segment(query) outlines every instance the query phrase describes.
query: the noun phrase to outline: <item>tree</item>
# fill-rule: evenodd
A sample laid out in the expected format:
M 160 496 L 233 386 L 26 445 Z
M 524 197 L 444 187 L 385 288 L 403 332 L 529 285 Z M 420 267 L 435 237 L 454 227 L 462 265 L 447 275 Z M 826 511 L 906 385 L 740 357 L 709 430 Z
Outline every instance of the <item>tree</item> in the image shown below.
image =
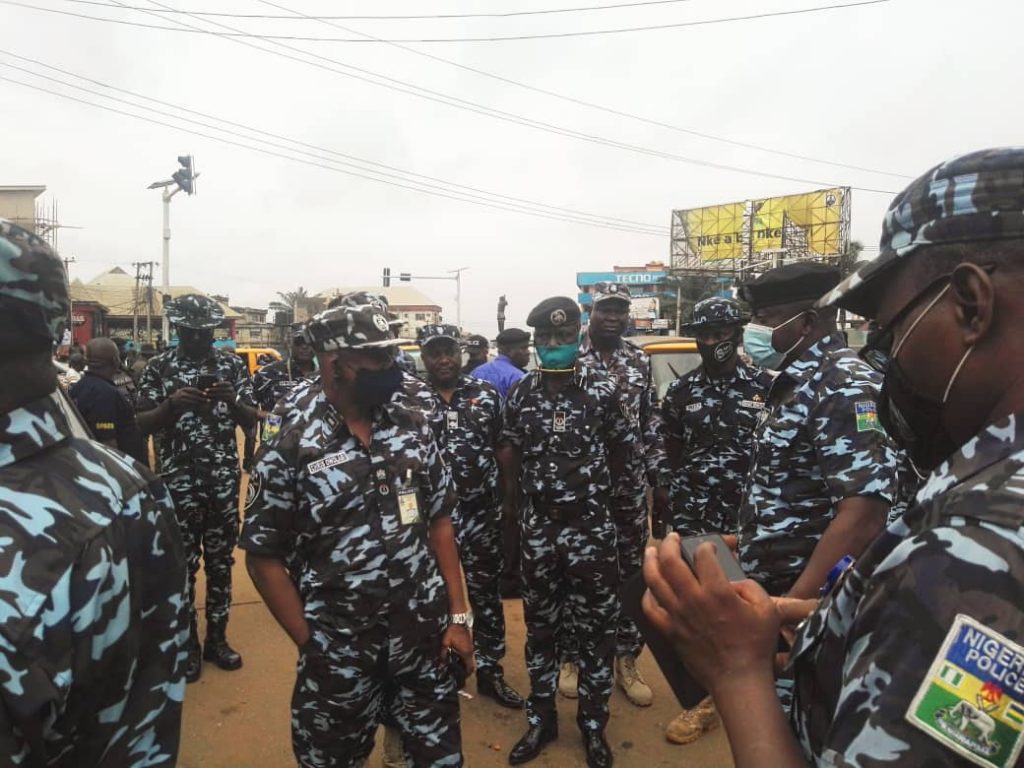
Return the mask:
M 300 286 L 296 290 L 287 292 L 278 292 L 277 294 L 286 305 L 294 311 L 299 304 L 310 298 L 308 293 L 304 287 Z
M 661 301 L 661 316 L 669 321 L 670 327 L 674 327 L 676 315 L 676 304 L 677 294 L 681 299 L 681 320 L 683 324 L 691 318 L 693 306 L 701 300 L 717 294 L 719 290 L 718 277 L 712 274 L 697 274 L 669 275 L 659 284 L 664 290 Z

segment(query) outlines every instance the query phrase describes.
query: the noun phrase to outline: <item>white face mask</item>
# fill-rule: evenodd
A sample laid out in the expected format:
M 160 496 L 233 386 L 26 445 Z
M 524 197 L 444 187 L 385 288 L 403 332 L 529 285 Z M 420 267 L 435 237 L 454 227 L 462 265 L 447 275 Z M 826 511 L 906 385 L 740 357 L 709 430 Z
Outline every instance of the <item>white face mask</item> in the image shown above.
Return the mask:
M 743 339 L 744 349 L 756 366 L 772 370 L 780 370 L 785 358 L 802 342 L 802 337 L 787 350 L 781 352 L 776 350 L 772 342 L 774 332 L 805 314 L 807 310 L 803 310 L 791 318 L 774 327 L 750 323 L 744 329 Z

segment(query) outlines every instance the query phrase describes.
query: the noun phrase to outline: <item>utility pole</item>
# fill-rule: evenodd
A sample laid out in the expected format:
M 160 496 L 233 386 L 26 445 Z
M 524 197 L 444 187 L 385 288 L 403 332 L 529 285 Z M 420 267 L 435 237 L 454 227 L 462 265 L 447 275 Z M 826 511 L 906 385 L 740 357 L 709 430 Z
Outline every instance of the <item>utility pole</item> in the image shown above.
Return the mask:
M 63 261 L 65 266 L 65 274 L 67 281 L 69 302 L 68 319 L 68 326 L 70 337 L 70 342 L 73 347 L 74 341 L 73 302 L 71 295 L 71 282 L 69 268 L 70 264 L 76 261 L 75 257 L 63 257 Z
M 131 263 L 135 268 L 135 282 L 132 305 L 133 305 L 133 331 L 132 340 L 134 344 L 138 345 L 138 328 L 139 314 L 140 292 L 141 270 L 142 264 L 138 262 Z
M 152 272 L 155 262 L 150 261 L 146 262 L 133 262 L 132 264 L 136 269 L 134 302 L 133 303 L 133 340 L 136 344 L 140 343 L 138 330 L 141 299 L 141 287 L 144 282 L 147 287 L 147 305 L 146 338 L 148 342 L 152 343 L 151 331 L 152 307 Z
M 171 237 L 170 222 L 170 201 L 179 191 L 184 191 L 190 196 L 196 193 L 195 181 L 200 174 L 194 171 L 194 159 L 192 155 L 183 155 L 177 157 L 180 167 L 172 176 L 170 180 L 158 181 L 149 185 L 148 189 L 162 188 L 161 198 L 163 205 L 163 221 L 162 236 L 163 240 L 162 261 L 162 293 L 165 297 L 169 294 L 170 276 L 170 241 Z M 163 338 L 165 345 L 169 340 L 169 324 L 164 311 L 162 325 Z M 168 191 L 173 185 L 174 191 Z

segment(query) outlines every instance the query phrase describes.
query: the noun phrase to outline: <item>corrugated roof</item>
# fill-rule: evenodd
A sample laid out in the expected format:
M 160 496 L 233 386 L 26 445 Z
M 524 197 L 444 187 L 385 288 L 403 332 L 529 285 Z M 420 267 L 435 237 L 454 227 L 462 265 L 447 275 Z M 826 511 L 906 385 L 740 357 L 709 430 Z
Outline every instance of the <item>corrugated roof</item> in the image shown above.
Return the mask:
M 386 287 L 379 286 L 351 286 L 332 288 L 317 294 L 318 297 L 328 301 L 338 295 L 356 291 L 365 291 L 384 295 L 388 300 L 390 307 L 393 311 L 399 311 L 405 306 L 428 306 L 440 312 L 442 308 L 440 304 L 411 285 L 402 285 Z
M 135 278 L 118 266 L 84 283 L 77 279 L 70 284 L 71 301 L 94 301 L 105 305 L 113 316 L 129 316 L 134 313 L 135 295 Z M 210 295 L 192 286 L 184 285 L 177 286 L 171 285 L 167 292 L 174 298 L 187 294 Z M 162 316 L 162 292 L 159 286 L 154 285 L 153 296 L 153 313 Z M 227 319 L 244 317 L 225 304 L 218 302 Z M 141 310 L 145 310 L 145 292 L 140 290 Z

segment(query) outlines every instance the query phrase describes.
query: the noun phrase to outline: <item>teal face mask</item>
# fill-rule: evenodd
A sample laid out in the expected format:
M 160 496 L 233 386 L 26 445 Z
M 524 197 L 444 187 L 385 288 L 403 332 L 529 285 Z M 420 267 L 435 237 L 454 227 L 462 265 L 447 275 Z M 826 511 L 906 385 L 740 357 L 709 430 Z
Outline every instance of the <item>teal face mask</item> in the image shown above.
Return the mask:
M 580 344 L 578 340 L 572 343 L 554 346 L 539 346 L 535 348 L 542 370 L 557 371 L 563 371 L 572 370 L 578 353 Z
M 771 370 L 779 370 L 787 355 L 800 344 L 801 338 L 789 349 L 781 352 L 776 350 L 772 342 L 774 332 L 801 316 L 805 313 L 802 311 L 793 317 L 777 326 L 773 327 L 751 323 L 744 327 L 743 342 L 744 351 L 748 354 L 755 365 Z

